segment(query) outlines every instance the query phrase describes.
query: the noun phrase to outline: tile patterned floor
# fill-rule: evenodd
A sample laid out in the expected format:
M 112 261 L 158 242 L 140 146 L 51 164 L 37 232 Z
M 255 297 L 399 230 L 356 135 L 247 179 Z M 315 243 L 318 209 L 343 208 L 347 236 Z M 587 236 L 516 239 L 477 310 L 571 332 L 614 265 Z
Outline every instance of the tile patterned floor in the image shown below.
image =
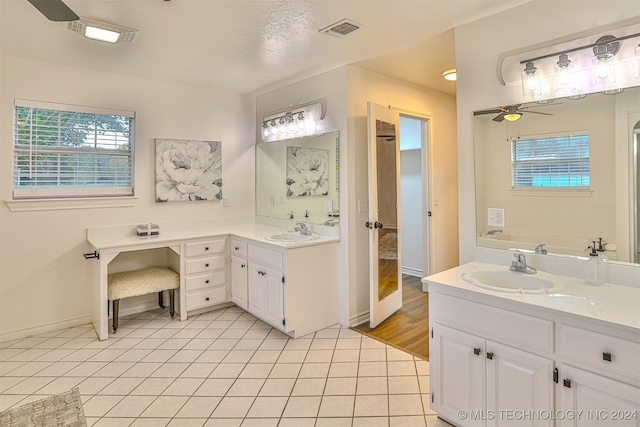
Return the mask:
M 107 341 L 98 341 L 91 325 L 76 327 L 0 344 L 0 411 L 79 386 L 89 426 L 248 427 L 307 427 L 365 427 L 448 427 L 429 407 L 428 362 L 339 325 L 293 340 L 235 306 L 191 317 L 185 322 L 170 319 L 167 310 L 157 310 L 121 318 L 119 331 Z

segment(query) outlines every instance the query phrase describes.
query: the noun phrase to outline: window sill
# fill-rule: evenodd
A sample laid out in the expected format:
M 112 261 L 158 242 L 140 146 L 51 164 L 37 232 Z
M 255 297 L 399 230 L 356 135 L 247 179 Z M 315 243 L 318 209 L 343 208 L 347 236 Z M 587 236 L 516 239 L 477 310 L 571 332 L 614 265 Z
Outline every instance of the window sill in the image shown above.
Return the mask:
M 549 197 L 591 197 L 593 190 L 576 190 L 568 189 L 562 190 L 558 189 L 540 190 L 518 189 L 510 189 L 512 195 L 517 196 Z
M 107 208 L 134 207 L 138 197 L 134 196 L 127 196 L 125 197 L 109 197 L 87 198 L 69 198 L 47 199 L 4 200 L 11 212 L 45 211 L 56 210 L 84 209 Z

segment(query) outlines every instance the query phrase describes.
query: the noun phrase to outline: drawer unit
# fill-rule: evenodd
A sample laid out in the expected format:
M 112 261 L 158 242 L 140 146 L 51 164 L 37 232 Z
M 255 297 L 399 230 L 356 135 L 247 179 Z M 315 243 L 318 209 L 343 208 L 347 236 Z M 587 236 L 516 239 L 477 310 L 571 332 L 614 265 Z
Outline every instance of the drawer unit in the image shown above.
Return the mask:
M 202 256 L 218 253 L 224 253 L 226 248 L 226 238 L 217 239 L 205 242 L 191 243 L 187 243 L 185 246 L 186 250 L 185 251 L 187 258 Z
M 629 376 L 637 380 L 640 379 L 640 343 L 634 342 L 572 326 L 563 324 L 560 328 L 560 351 L 562 355 L 595 368 L 599 372 L 604 371 Z
M 231 255 L 234 256 L 247 257 L 248 253 L 247 248 L 247 243 L 242 241 L 236 240 L 231 240 Z
M 261 247 L 262 246 L 250 245 L 248 247 L 248 255 L 250 260 L 258 263 L 264 265 L 278 269 L 283 269 L 283 256 L 282 252 Z
M 186 312 L 214 306 L 228 301 L 228 279 L 227 265 L 228 261 L 227 248 L 227 237 L 213 238 L 207 240 L 187 242 L 184 249 L 184 278 L 185 308 Z
M 186 264 L 186 274 L 188 275 L 200 273 L 209 271 L 213 271 L 225 268 L 226 258 L 225 254 L 220 254 L 213 256 L 204 258 L 192 259 L 187 259 Z
M 212 287 L 213 286 L 225 286 L 226 277 L 225 270 L 219 270 L 214 272 L 198 275 L 193 275 L 186 277 L 185 282 L 185 286 L 186 292 L 196 291 Z
M 429 297 L 438 299 L 433 304 L 439 319 L 448 325 L 504 342 L 517 343 L 525 347 L 530 347 L 547 352 L 553 352 L 554 348 L 553 342 L 554 338 L 553 332 L 554 322 L 552 321 L 484 305 L 466 300 L 437 293 Z
M 209 289 L 191 293 L 187 293 L 186 300 L 186 307 L 187 311 L 190 311 L 218 304 L 226 301 L 226 287 L 219 287 L 217 288 Z

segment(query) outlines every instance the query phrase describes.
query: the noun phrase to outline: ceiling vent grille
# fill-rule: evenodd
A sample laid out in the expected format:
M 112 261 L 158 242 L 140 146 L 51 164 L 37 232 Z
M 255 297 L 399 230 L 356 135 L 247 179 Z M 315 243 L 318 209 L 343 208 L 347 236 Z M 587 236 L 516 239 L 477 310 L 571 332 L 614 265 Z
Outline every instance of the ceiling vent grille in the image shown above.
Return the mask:
M 347 35 L 359 29 L 361 25 L 346 19 L 340 21 L 330 25 L 320 30 L 320 32 L 324 33 L 331 36 L 340 37 Z
M 140 31 L 120 26 L 99 21 L 96 21 L 84 18 L 80 18 L 79 20 L 67 22 L 67 29 L 82 35 L 84 35 L 87 26 L 91 26 L 119 33 L 116 43 L 128 43 L 133 42 L 139 32 Z

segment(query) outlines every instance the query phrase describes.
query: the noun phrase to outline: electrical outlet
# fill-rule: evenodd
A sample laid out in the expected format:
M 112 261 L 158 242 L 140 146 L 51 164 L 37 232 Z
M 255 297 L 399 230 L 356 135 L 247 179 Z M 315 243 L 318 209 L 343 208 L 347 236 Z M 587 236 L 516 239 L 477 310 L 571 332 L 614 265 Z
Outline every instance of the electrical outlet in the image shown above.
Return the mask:
M 228 197 L 224 197 L 223 200 L 223 206 L 225 207 L 229 207 L 230 205 L 230 198 Z
M 505 216 L 504 209 L 498 208 L 488 208 L 488 226 L 505 227 Z

